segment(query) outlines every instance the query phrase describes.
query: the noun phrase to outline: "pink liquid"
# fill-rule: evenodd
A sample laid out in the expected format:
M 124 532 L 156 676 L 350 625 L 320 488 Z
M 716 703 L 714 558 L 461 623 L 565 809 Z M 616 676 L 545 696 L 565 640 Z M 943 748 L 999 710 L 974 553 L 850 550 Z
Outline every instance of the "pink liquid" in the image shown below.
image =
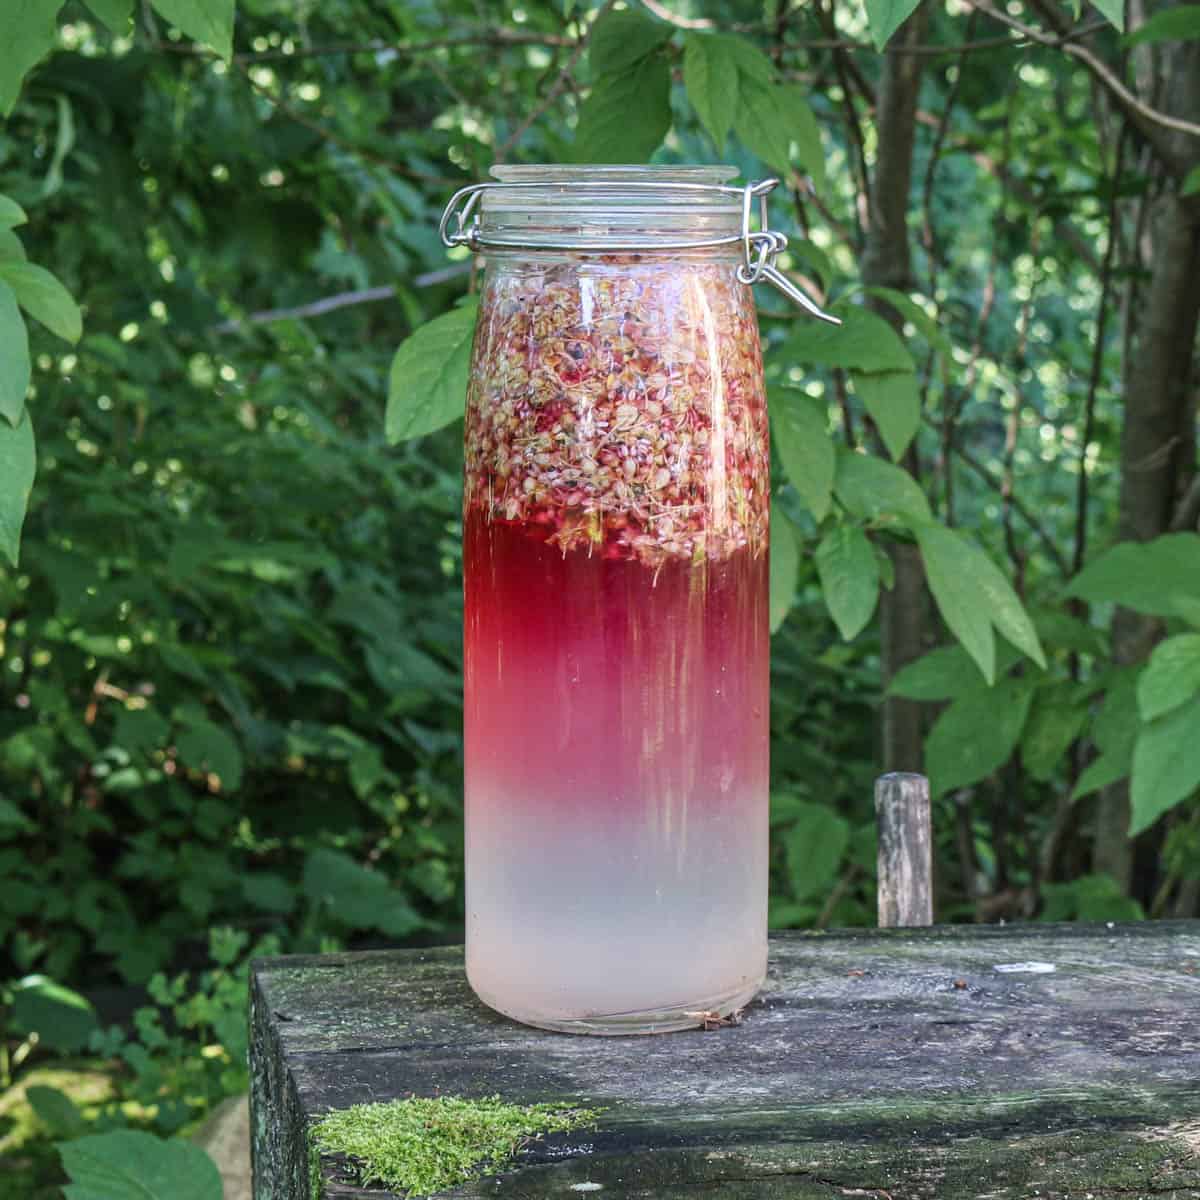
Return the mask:
M 543 525 L 495 519 L 469 503 L 464 530 L 467 934 L 467 967 L 471 985 L 488 1004 L 527 1023 L 614 1032 L 694 1026 L 697 1011 L 730 1011 L 755 993 L 765 972 L 768 826 L 768 555 L 741 549 L 719 560 L 668 559 L 655 569 L 637 559 L 550 544 Z

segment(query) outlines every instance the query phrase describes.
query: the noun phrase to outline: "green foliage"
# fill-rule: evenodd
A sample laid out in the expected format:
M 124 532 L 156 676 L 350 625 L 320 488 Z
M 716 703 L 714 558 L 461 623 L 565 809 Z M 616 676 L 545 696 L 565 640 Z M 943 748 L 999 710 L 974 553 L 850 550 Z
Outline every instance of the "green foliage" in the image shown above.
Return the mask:
M 355 1106 L 327 1114 L 311 1128 L 312 1145 L 321 1153 L 347 1155 L 358 1182 L 364 1186 L 376 1185 L 414 1195 L 427 1195 L 503 1169 L 527 1143 L 549 1132 L 567 1131 L 594 1123 L 598 1110 L 568 1109 L 550 1104 L 522 1106 L 505 1103 L 499 1096 L 470 1101 L 448 1096 L 430 1099 L 418 1098 Z
M 186 35 L 212 48 L 227 62 L 232 56 L 235 0 L 153 0 L 154 8 L 167 20 L 179 27 Z
M 1131 789 L 1131 836 L 1142 832 L 1163 814 L 1182 802 L 1200 788 L 1200 710 L 1200 689 L 1189 700 L 1141 728 L 1133 751 Z
M 389 374 L 386 428 L 388 440 L 394 442 L 424 436 L 462 417 L 478 305 L 470 301 L 423 325 L 400 345 L 392 361 Z
M 911 354 L 897 333 L 882 317 L 858 305 L 834 305 L 833 310 L 842 320 L 841 326 L 833 326 L 823 322 L 809 321 L 798 324 L 794 331 L 780 347 L 780 352 L 790 360 L 803 364 L 838 367 L 869 372 L 912 372 L 915 364 Z
M 40 267 L 12 257 L 0 257 L 0 279 L 8 285 L 21 308 L 58 336 L 71 343 L 77 342 L 82 334 L 82 317 L 78 306 L 64 287 L 52 274 Z
M 16 426 L 21 418 L 31 373 L 28 343 L 24 322 L 20 314 L 16 293 L 6 281 L 0 278 L 0 416 L 11 426 Z M 0 500 L 7 500 L 12 491 L 9 486 L 0 495 Z
M 1172 40 L 1191 40 L 1200 39 L 1200 13 L 1193 5 L 1182 5 L 1152 13 L 1138 28 L 1124 39 L 1124 44 L 1129 47 Z M 1122 28 L 1121 21 L 1113 20 L 1114 24 Z
M 0 417 L 0 477 L 5 482 L 0 492 L 0 551 L 15 567 L 18 557 L 22 525 L 36 470 L 34 437 L 31 418 L 25 412 L 14 427 Z
M 853 640 L 868 624 L 875 610 L 880 589 L 879 566 L 871 542 L 859 527 L 852 525 L 840 525 L 829 531 L 817 547 L 816 564 L 824 595 L 831 614 L 843 638 L 848 641 Z
M 1089 562 L 1066 589 L 1066 595 L 1095 603 L 1112 602 L 1148 615 L 1168 617 L 1176 616 L 1200 622 L 1200 533 L 1176 533 L 1164 535 L 1147 542 L 1122 542 Z
M 1045 667 L 1046 660 L 1033 625 L 1008 581 L 982 551 L 957 532 L 932 523 L 918 525 L 915 531 L 924 559 L 929 586 L 944 620 L 974 660 L 990 685 L 995 680 L 995 649 L 993 626 L 1040 666 Z
M 779 388 L 771 390 L 770 403 L 773 443 L 789 480 L 817 521 L 822 521 L 830 509 L 836 468 L 836 458 L 834 446 L 827 432 L 827 420 L 820 404 L 802 393 L 792 389 Z
M 864 406 L 875 422 L 886 447 L 893 460 L 900 461 L 920 427 L 921 415 L 918 382 L 913 371 L 887 371 L 877 373 L 855 372 L 853 376 L 855 390 L 863 402 Z
M 882 459 L 870 455 L 843 451 L 838 454 L 834 488 L 838 499 L 851 515 L 863 520 L 891 524 L 923 526 L 931 520 L 931 511 L 924 493 L 908 473 Z
M 79 1137 L 87 1132 L 87 1124 L 81 1112 L 72 1099 L 59 1089 L 43 1085 L 32 1085 L 25 1088 L 25 1097 L 39 1119 L 54 1137 L 66 1139 Z
M 708 34 L 688 34 L 685 40 L 684 65 L 684 81 L 689 101 L 719 152 L 723 149 L 738 109 L 739 95 L 739 74 L 736 61 L 729 51 L 726 38 Z
M 78 993 L 42 975 L 30 975 L 11 985 L 8 1025 L 14 1032 L 24 1035 L 36 1035 L 40 1043 L 59 1053 L 72 1053 L 85 1047 L 97 1026 L 95 1013 L 88 1001 Z
M 1125 896 L 1116 880 L 1107 875 L 1086 875 L 1068 882 L 1047 884 L 1043 889 L 1044 905 L 1039 919 L 1046 921 L 1080 920 L 1085 921 L 1125 921 L 1142 919 L 1145 914 L 1137 901 Z
M 791 609 L 795 595 L 799 562 L 799 554 L 795 531 L 790 521 L 775 507 L 770 516 L 769 609 L 770 630 L 772 634 L 777 632 Z
M 950 790 L 979 782 L 1003 766 L 1012 755 L 1022 734 L 1033 697 L 1033 685 L 1029 679 L 1009 677 L 1001 680 L 993 686 L 975 688 L 956 697 L 936 720 L 925 742 L 925 768 L 930 780 L 931 795 L 938 796 Z
M 597 20 L 591 32 L 589 47 L 590 64 L 597 75 L 617 74 L 627 70 L 662 47 L 672 34 L 672 26 L 652 19 L 639 10 L 630 8 L 607 12 Z
M 1155 648 L 1147 665 L 1138 677 L 1137 692 L 1138 707 L 1142 721 L 1151 722 L 1181 706 L 1200 693 L 1200 634 L 1188 633 L 1168 638 Z
M 221 1200 L 223 1192 L 221 1178 L 214 1163 L 200 1148 L 182 1140 L 164 1140 L 144 1132 L 124 1130 L 78 1138 L 60 1146 L 63 1166 L 71 1181 L 62 1191 L 67 1200 Z
M 656 53 L 639 59 L 626 69 L 599 76 L 581 109 L 576 134 L 576 158 L 581 162 L 608 163 L 638 163 L 646 161 L 666 136 L 671 124 L 669 65 L 664 55 Z
M 5 52 L 0 57 L 0 115 L 9 116 L 13 112 L 24 75 L 55 46 L 57 39 L 57 15 L 63 0 L 11 0 L 5 20 Z
M 866 8 L 873 42 L 878 50 L 883 50 L 892 36 L 917 7 L 920 0 L 866 0 Z
M 789 826 L 782 838 L 792 894 L 795 900 L 803 901 L 824 894 L 835 878 L 850 842 L 851 832 L 847 821 L 824 805 L 788 797 L 783 799 L 789 819 Z M 781 805 L 781 798 L 773 798 L 772 804 L 778 810 Z
M 372 868 L 360 865 L 344 853 L 328 849 L 317 849 L 310 854 L 305 864 L 302 883 L 303 892 L 317 905 L 324 907 L 332 919 L 351 928 L 375 929 L 393 936 L 406 936 L 424 924 L 402 895 L 393 889 L 386 878 Z

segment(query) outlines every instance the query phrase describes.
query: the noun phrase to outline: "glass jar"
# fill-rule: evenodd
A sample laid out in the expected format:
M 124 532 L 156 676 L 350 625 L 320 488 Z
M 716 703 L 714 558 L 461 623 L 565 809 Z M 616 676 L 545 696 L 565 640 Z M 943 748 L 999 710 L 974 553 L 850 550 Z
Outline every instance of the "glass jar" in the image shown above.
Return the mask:
M 464 489 L 466 958 L 469 983 L 486 1005 L 528 1024 L 578 1033 L 644 1033 L 689 1027 L 742 1007 L 763 983 L 767 953 L 769 635 L 768 618 L 769 440 L 758 328 L 746 272 L 762 240 L 743 240 L 753 191 L 725 186 L 730 168 L 499 167 L 466 207 L 479 215 L 454 238 L 487 253 L 467 401 Z

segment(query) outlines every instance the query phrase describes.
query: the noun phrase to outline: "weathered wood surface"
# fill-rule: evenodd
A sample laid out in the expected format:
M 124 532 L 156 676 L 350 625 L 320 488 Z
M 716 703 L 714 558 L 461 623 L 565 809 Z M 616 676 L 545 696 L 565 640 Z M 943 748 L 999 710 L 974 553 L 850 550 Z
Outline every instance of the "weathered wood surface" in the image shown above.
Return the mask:
M 930 791 L 928 779 L 920 774 L 896 772 L 879 776 L 874 787 L 877 824 L 877 890 L 878 924 L 881 928 L 927 926 L 933 922 L 932 847 Z
M 499 1017 L 474 1000 L 464 979 L 461 949 L 283 958 L 259 962 L 252 981 L 252 1110 L 257 1200 L 308 1200 L 316 1178 L 325 1198 L 385 1197 L 348 1186 L 338 1162 L 321 1162 L 310 1176 L 305 1126 L 326 1109 L 414 1094 L 500 1095 L 517 1102 L 551 1101 L 604 1107 L 597 1130 L 554 1136 L 528 1150 L 517 1169 L 443 1195 L 538 1200 L 549 1197 L 762 1200 L 844 1197 L 1200 1197 L 1200 921 L 1117 926 L 948 927 L 774 937 L 768 985 L 737 1027 L 642 1038 L 587 1038 L 533 1031 Z

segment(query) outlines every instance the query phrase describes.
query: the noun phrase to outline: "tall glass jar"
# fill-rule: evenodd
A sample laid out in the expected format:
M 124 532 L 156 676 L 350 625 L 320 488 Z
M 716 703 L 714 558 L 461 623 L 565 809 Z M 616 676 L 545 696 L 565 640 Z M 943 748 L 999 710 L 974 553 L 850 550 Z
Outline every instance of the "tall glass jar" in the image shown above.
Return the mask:
M 768 800 L 768 424 L 757 323 L 750 288 L 738 278 L 751 248 L 739 239 L 747 211 L 725 168 L 502 167 L 482 193 L 472 239 L 487 255 L 467 402 L 464 513 L 465 653 L 466 960 L 470 983 L 484 1003 L 527 1024 L 582 1033 L 640 1033 L 688 1027 L 746 1004 L 764 979 L 767 950 Z

